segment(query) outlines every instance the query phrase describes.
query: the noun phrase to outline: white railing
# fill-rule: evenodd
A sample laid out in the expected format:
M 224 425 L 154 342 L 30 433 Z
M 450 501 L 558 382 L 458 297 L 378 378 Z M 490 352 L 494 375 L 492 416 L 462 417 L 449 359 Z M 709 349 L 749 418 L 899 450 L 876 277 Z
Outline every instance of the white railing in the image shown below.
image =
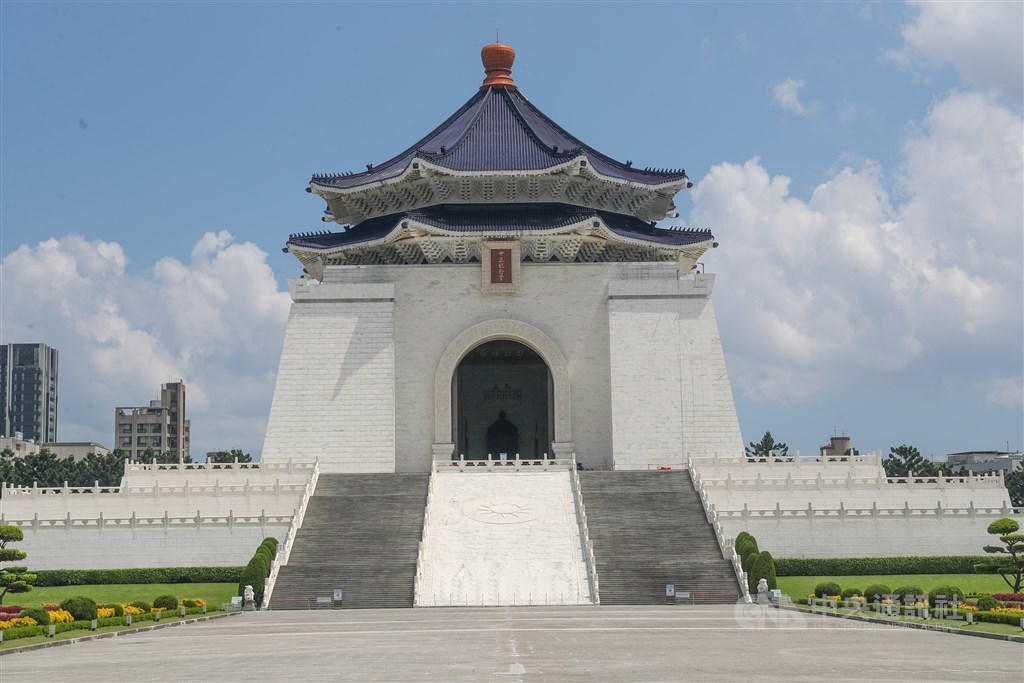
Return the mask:
M 213 496 L 226 496 L 235 495 L 247 497 L 266 494 L 278 495 L 301 493 L 306 487 L 306 483 L 282 484 L 277 480 L 271 484 L 252 484 L 247 478 L 244 484 L 223 485 L 216 481 L 211 484 L 192 484 L 188 480 L 179 485 L 161 485 L 155 481 L 153 485 L 119 486 L 100 486 L 97 481 L 91 486 L 81 486 L 71 487 L 66 483 L 62 487 L 14 486 L 6 486 L 0 492 L 3 498 L 35 498 L 44 497 L 51 499 L 56 496 L 77 496 L 90 495 L 97 497 L 104 495 L 110 496 L 155 498 L 166 497 Z
M 1004 488 L 1005 484 L 1002 472 L 990 474 L 943 477 L 886 477 L 882 474 L 872 477 L 855 477 L 850 473 L 844 477 L 823 477 L 820 472 L 814 477 L 793 477 L 791 473 L 787 473 L 785 478 L 765 477 L 760 472 L 754 477 L 733 478 L 730 472 L 724 477 L 706 477 L 701 480 L 705 488 L 724 488 L 731 491 L 756 490 L 807 490 L 883 488 L 890 486 L 904 486 L 912 488 L 933 489 L 993 489 Z
M 487 458 L 476 460 L 466 459 L 462 455 L 458 460 L 438 459 L 434 461 L 434 472 L 473 472 L 504 471 L 508 472 L 519 471 L 544 471 L 568 469 L 576 469 L 574 457 L 565 458 L 548 457 L 546 453 L 540 458 L 521 458 L 517 453 L 514 458 L 500 459 L 492 458 L 489 453 Z
M 317 461 L 294 461 L 290 459 L 286 462 L 272 463 L 257 462 L 251 463 L 241 463 L 236 461 L 227 463 L 187 463 L 183 464 L 175 463 L 152 463 L 125 461 L 125 474 L 133 473 L 169 471 L 203 471 L 226 470 L 251 470 L 268 471 L 281 470 L 289 472 L 316 469 L 318 465 Z
M 771 466 L 788 466 L 804 464 L 839 463 L 846 463 L 852 465 L 882 465 L 882 456 L 880 451 L 866 454 L 852 455 L 800 455 L 798 450 L 795 455 L 790 455 L 780 458 L 752 458 L 745 455 L 729 456 L 716 454 L 706 457 L 687 455 L 685 460 L 691 467 L 695 463 L 712 466 L 753 463 Z
M 572 456 L 572 465 L 570 473 L 570 480 L 573 499 L 578 521 L 579 530 L 587 573 L 592 603 L 596 605 L 600 605 L 599 581 L 596 566 L 596 561 L 593 550 L 593 543 L 589 538 L 588 521 L 582 496 L 577 466 L 575 462 L 575 452 Z
M 315 462 L 311 476 L 305 487 L 304 493 L 299 505 L 294 514 L 283 543 L 280 547 L 272 563 L 270 573 L 265 582 L 263 598 L 261 605 L 261 609 L 268 609 L 270 599 L 282 566 L 287 565 L 296 536 L 302 525 L 310 497 L 315 491 L 319 476 L 319 465 Z
M 708 522 L 712 525 L 723 556 L 730 559 L 738 582 L 741 588 L 741 595 L 744 602 L 749 603 L 753 601 L 749 591 L 747 572 L 742 568 L 741 560 L 735 550 L 734 539 L 726 537 L 718 514 L 714 505 L 710 503 L 699 474 L 691 470 L 691 481 L 702 503 Z
M 414 606 L 420 604 L 421 591 L 424 590 L 424 569 L 427 565 L 426 556 L 430 532 L 430 524 L 433 513 L 432 506 L 435 495 L 436 478 L 433 469 L 428 476 L 427 495 L 421 537 L 418 548 L 416 571 L 414 582 Z
M 975 507 L 973 501 L 966 507 L 944 507 L 939 502 L 935 507 L 923 508 L 918 507 L 912 508 L 906 502 L 903 507 L 880 508 L 873 502 L 870 508 L 847 508 L 841 501 L 837 507 L 816 508 L 810 503 L 804 508 L 782 508 L 778 502 L 774 508 L 750 509 L 745 502 L 741 510 L 717 510 L 720 518 L 733 520 L 740 519 L 746 520 L 767 518 L 784 519 L 813 518 L 863 518 L 875 520 L 894 519 L 940 518 L 989 518 L 1010 517 L 1023 514 L 1024 510 L 1015 509 L 1004 503 L 999 507 Z
M 13 525 L 25 530 L 30 530 L 34 532 L 56 530 L 95 530 L 116 529 L 120 530 L 171 529 L 190 529 L 252 527 L 284 526 L 292 523 L 293 515 L 267 515 L 264 509 L 259 515 L 235 516 L 231 510 L 225 515 L 212 516 L 199 513 L 192 516 L 171 516 L 166 510 L 162 516 L 138 516 L 133 512 L 130 517 L 105 517 L 102 512 L 94 517 L 72 517 L 70 511 L 64 518 L 48 519 L 40 519 L 37 512 L 31 518 L 23 517 L 8 519 L 4 514 L 0 514 L 0 525 Z

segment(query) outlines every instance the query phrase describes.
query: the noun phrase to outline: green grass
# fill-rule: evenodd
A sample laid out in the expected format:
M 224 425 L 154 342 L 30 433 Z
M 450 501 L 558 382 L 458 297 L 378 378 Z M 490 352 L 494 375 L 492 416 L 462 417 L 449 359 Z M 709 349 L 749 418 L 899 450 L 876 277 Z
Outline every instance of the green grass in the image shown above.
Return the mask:
M 1009 588 L 999 575 L 960 574 L 915 574 L 913 575 L 869 575 L 828 577 L 824 576 L 813 577 L 809 576 L 777 577 L 777 586 L 783 593 L 796 597 L 805 597 L 811 593 L 817 584 L 826 581 L 834 581 L 843 589 L 852 588 L 865 589 L 868 585 L 879 583 L 887 585 L 892 589 L 905 585 L 917 585 L 927 592 L 938 585 L 954 585 L 966 593 L 977 592 L 1010 592 Z
M 231 602 L 231 597 L 237 594 L 237 583 L 190 583 L 186 584 L 112 584 L 47 587 L 38 587 L 27 593 L 6 595 L 3 604 L 15 604 L 23 607 L 48 603 L 58 603 L 70 597 L 83 596 L 89 597 L 99 603 L 146 601 L 151 602 L 160 595 L 171 594 L 180 600 L 184 598 L 201 598 L 207 601 L 210 609 L 218 609 L 222 603 Z

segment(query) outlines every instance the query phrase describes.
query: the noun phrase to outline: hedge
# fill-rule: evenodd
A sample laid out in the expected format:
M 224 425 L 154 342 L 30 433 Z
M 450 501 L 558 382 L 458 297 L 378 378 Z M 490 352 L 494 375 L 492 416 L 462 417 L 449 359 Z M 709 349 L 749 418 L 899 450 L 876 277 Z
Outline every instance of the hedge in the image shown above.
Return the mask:
M 974 574 L 974 565 L 991 558 L 984 556 L 905 556 L 899 557 L 823 558 L 776 558 L 775 563 L 778 576 L 838 576 L 916 574 Z
M 238 583 L 244 566 L 224 566 L 218 567 L 127 568 L 119 569 L 76 569 L 38 570 L 34 571 L 37 577 L 33 585 L 39 587 L 108 584 L 168 584 L 191 583 Z
M 12 640 L 42 635 L 48 632 L 48 626 L 37 625 L 12 628 L 3 631 L 4 642 Z M 90 621 L 77 620 L 79 621 L 57 623 L 53 625 L 57 634 L 75 630 L 90 630 L 91 626 Z M 97 627 L 126 626 L 125 616 L 97 619 Z M 132 616 L 133 624 L 141 622 L 155 620 L 155 614 L 151 612 Z M 161 618 L 167 619 L 180 616 L 178 609 L 164 613 Z M 186 615 L 192 615 L 201 614 L 202 608 L 196 608 L 186 609 Z

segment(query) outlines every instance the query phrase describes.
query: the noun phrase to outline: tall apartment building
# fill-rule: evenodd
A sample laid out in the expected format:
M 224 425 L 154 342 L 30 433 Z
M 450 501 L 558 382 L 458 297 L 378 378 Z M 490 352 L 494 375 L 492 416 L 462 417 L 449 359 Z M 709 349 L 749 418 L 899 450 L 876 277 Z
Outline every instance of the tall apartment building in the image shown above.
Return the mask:
M 186 418 L 185 386 L 182 380 L 161 385 L 160 400 L 152 400 L 147 407 L 115 407 L 115 448 L 121 450 L 133 460 L 144 459 L 148 448 L 157 453 L 173 452 L 181 462 L 189 456 L 190 421 Z
M 16 432 L 38 443 L 57 441 L 58 391 L 58 351 L 43 343 L 0 344 L 0 432 L 0 436 L 13 437 Z

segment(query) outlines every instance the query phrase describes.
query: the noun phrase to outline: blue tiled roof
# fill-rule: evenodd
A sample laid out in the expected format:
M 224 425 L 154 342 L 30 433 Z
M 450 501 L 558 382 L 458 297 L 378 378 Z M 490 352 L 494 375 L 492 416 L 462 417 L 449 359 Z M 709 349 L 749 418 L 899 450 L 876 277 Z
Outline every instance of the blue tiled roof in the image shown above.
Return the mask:
M 409 219 L 447 231 L 477 233 L 547 231 L 599 218 L 612 232 L 625 238 L 638 239 L 652 244 L 674 247 L 690 245 L 713 239 L 710 230 L 658 228 L 635 217 L 561 204 L 472 204 L 468 205 L 441 205 L 398 213 L 366 220 L 342 232 L 327 232 L 291 236 L 287 243 L 296 247 L 322 250 L 374 241 L 385 237 L 397 227 L 402 220 Z
M 431 133 L 397 156 L 364 172 L 338 175 L 313 175 L 311 182 L 325 188 L 348 189 L 399 176 L 416 157 L 450 170 L 475 172 L 540 170 L 558 165 L 585 153 L 596 171 L 606 176 L 649 185 L 656 185 L 685 178 L 685 171 L 681 169 L 639 169 L 612 159 L 578 140 L 546 116 L 526 99 L 518 90 L 496 87 L 479 91 L 456 112 Z

